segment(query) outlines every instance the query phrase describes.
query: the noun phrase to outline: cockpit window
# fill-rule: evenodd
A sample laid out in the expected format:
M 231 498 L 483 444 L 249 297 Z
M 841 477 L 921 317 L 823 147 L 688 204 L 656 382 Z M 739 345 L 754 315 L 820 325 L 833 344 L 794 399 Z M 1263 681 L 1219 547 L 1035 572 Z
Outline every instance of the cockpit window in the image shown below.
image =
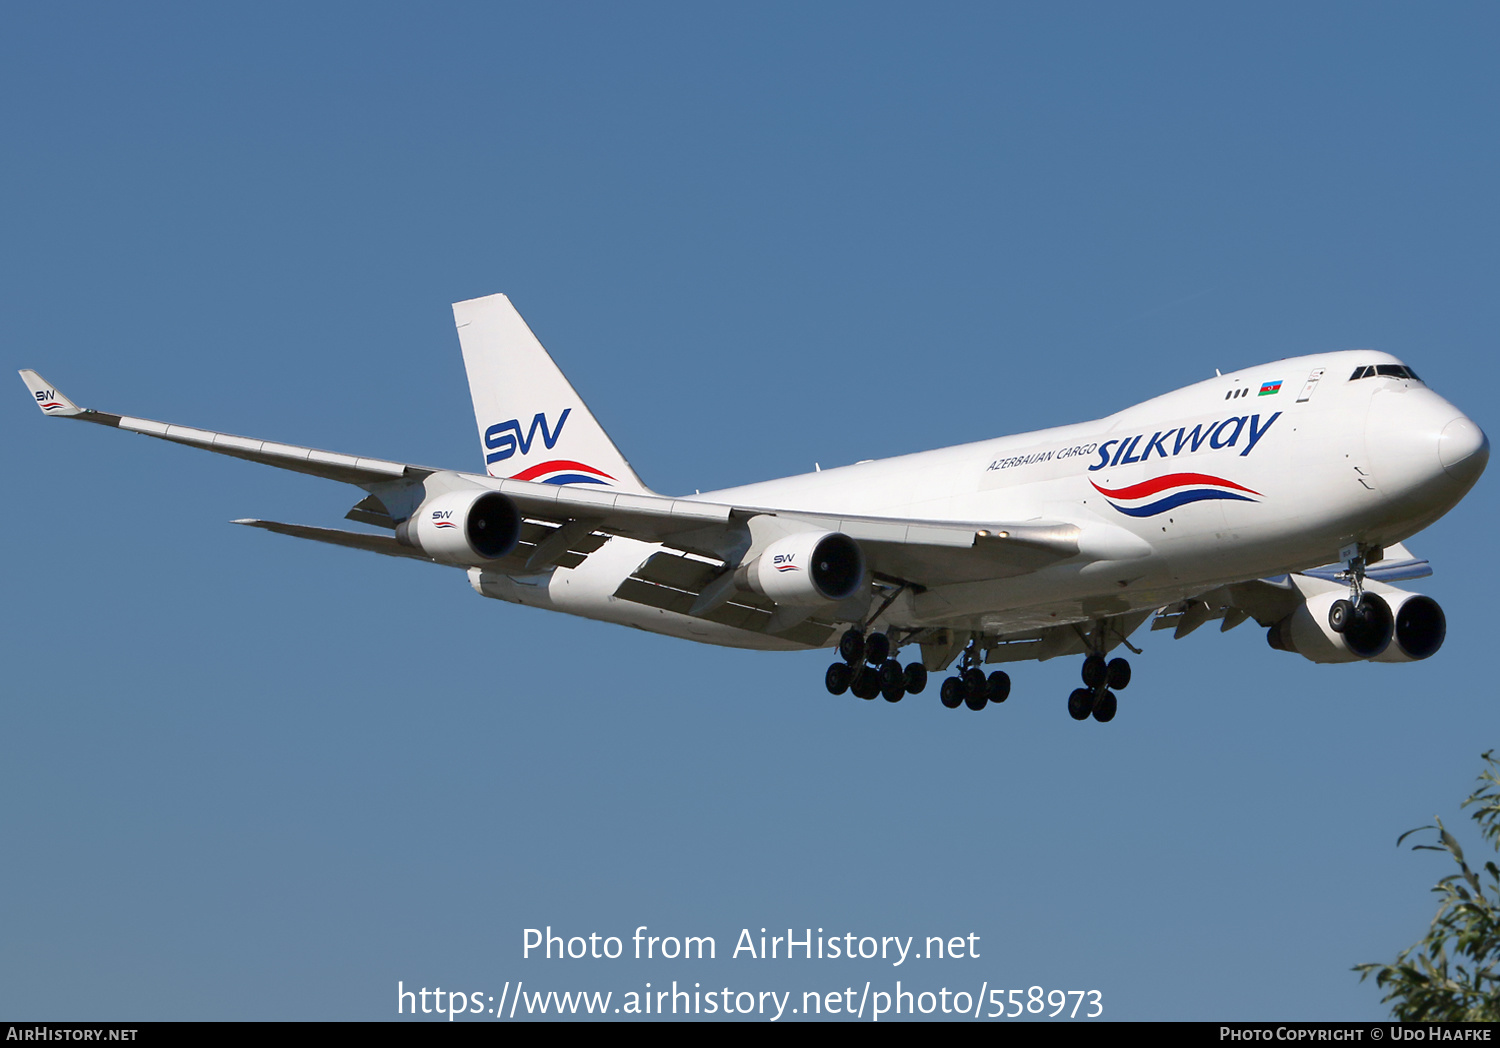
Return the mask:
M 1350 381 L 1373 377 L 1391 377 L 1416 381 L 1422 381 L 1413 370 L 1403 365 L 1395 365 L 1384 364 L 1357 367 L 1350 377 Z

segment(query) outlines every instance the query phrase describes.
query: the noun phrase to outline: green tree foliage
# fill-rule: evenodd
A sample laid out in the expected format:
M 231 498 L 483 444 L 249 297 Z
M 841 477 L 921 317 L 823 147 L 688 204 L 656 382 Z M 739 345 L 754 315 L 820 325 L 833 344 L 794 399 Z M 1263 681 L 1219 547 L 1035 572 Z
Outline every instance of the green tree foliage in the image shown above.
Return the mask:
M 1377 986 L 1388 991 L 1382 1001 L 1392 1003 L 1393 1017 L 1402 1021 L 1500 1021 L 1500 908 L 1500 869 L 1494 861 L 1483 862 L 1483 878 L 1470 867 L 1457 841 L 1438 819 L 1435 826 L 1425 826 L 1402 835 L 1398 845 L 1411 835 L 1436 830 L 1437 844 L 1414 844 L 1414 850 L 1446 851 L 1456 863 L 1459 871 L 1444 878 L 1432 889 L 1440 898 L 1437 913 L 1426 936 L 1398 956 L 1394 964 L 1362 964 L 1355 967 L 1363 980 L 1373 974 Z M 1479 778 L 1479 787 L 1464 801 L 1486 842 L 1500 853 L 1500 768 L 1491 749 L 1482 755 L 1486 766 Z

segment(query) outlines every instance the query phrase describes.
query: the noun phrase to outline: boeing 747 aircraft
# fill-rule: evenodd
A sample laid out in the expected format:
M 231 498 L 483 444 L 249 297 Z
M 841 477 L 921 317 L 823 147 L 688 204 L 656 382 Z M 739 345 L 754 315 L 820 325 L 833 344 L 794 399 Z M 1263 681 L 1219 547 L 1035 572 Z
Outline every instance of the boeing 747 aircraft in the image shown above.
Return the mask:
M 1009 676 L 983 667 L 1022 660 L 1082 656 L 1082 684 L 1066 701 L 1071 717 L 1109 722 L 1132 675 L 1127 659 L 1107 657 L 1145 623 L 1181 638 L 1211 620 L 1226 631 L 1253 617 L 1273 647 L 1318 662 L 1406 662 L 1429 658 L 1445 640 L 1445 616 L 1434 599 L 1390 584 L 1431 574 L 1401 543 L 1454 507 L 1481 476 L 1490 450 L 1482 430 L 1392 355 L 1360 350 L 1287 359 L 1203 381 L 1094 421 L 689 496 L 661 496 L 644 485 L 505 296 L 493 295 L 453 305 L 486 471 L 469 473 L 339 454 L 81 408 L 32 370 L 20 372 L 44 414 L 93 422 L 357 486 L 365 492 L 346 518 L 380 530 L 354 531 L 253 519 L 234 521 L 276 533 L 464 569 L 480 595 L 720 645 L 770 650 L 838 649 L 825 678 L 829 692 L 894 702 L 924 691 L 929 673 L 955 669 L 939 689 L 944 707 L 978 710 L 1009 697 Z

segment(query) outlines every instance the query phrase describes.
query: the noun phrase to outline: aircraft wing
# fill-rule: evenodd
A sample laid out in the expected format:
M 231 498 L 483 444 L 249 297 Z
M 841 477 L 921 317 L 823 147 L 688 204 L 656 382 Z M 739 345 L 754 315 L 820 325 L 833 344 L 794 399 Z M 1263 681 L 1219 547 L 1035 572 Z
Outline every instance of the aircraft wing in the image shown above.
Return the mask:
M 89 409 L 80 408 L 33 370 L 24 369 L 19 372 L 44 414 L 95 423 L 324 478 L 363 486 L 389 483 L 394 480 L 423 478 L 437 470 L 238 436 Z
M 372 493 L 349 512 L 349 519 L 393 529 L 397 520 L 387 506 L 409 492 L 419 502 L 425 487 L 481 487 L 500 491 L 515 501 L 526 522 L 517 551 L 486 569 L 518 573 L 555 565 L 576 566 L 612 534 L 670 546 L 675 557 L 697 558 L 701 568 L 676 570 L 677 592 L 696 597 L 706 568 L 710 581 L 750 552 L 755 543 L 753 520 L 774 517 L 784 530 L 838 531 L 858 541 L 877 580 L 923 588 L 959 581 L 999 578 L 1026 573 L 1079 553 L 1079 531 L 1074 525 L 1037 521 L 1008 524 L 850 516 L 733 505 L 616 490 L 589 485 L 569 486 L 488 477 L 296 446 L 79 407 L 33 370 L 19 372 L 44 414 L 90 422 L 361 487 Z M 263 521 L 241 522 L 279 533 L 392 555 L 431 559 L 380 535 Z M 639 581 L 660 585 L 649 573 Z
M 1415 557 L 1401 542 L 1384 548 L 1382 559 L 1366 567 L 1365 578 L 1381 582 L 1390 583 L 1428 577 L 1433 573 L 1429 560 Z M 1329 564 L 1299 572 L 1302 574 L 1335 582 L 1344 568 L 1343 564 Z
M 524 514 L 545 519 L 591 522 L 596 530 L 651 542 L 661 542 L 691 554 L 735 561 L 751 547 L 750 520 L 772 516 L 798 530 L 838 531 L 858 541 L 874 571 L 928 587 L 955 581 L 1005 577 L 1033 570 L 1078 553 L 1078 530 L 1074 525 L 1037 522 L 1011 525 L 850 516 L 735 505 L 613 491 L 590 486 L 562 487 L 508 480 L 492 480 L 485 484 L 513 498 Z
M 1181 639 L 1208 621 L 1221 620 L 1220 631 L 1227 631 L 1252 617 L 1260 626 L 1270 627 L 1291 614 L 1304 599 L 1302 591 L 1286 575 L 1225 585 L 1159 610 L 1152 622 L 1152 630 L 1174 629 L 1174 638 Z M 1400 542 L 1385 548 L 1382 559 L 1366 567 L 1365 579 L 1385 583 L 1424 578 L 1433 574 L 1429 561 L 1415 556 Z M 1328 581 L 1342 581 L 1337 574 L 1345 569 L 1339 564 L 1329 564 L 1296 573 Z

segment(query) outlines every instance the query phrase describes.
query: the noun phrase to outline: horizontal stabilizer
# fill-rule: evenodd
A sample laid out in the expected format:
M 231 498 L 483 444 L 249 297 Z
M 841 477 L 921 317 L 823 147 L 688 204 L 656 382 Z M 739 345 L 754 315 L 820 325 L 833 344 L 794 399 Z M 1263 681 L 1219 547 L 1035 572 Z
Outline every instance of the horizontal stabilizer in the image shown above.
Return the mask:
M 258 528 L 280 534 L 388 555 L 418 560 L 429 563 L 440 563 L 417 549 L 400 544 L 391 536 L 348 531 L 254 519 L 238 519 L 230 523 Z
M 606 537 L 585 529 L 564 535 L 564 529 L 526 519 L 522 524 L 519 541 L 510 555 L 488 563 L 487 569 L 501 573 L 516 574 L 553 567 L 576 567 L 605 543 Z M 383 554 L 454 566 L 432 558 L 414 547 L 401 544 L 393 536 L 253 519 L 240 519 L 231 522 L 290 536 Z M 542 549 L 550 541 L 552 547 Z

